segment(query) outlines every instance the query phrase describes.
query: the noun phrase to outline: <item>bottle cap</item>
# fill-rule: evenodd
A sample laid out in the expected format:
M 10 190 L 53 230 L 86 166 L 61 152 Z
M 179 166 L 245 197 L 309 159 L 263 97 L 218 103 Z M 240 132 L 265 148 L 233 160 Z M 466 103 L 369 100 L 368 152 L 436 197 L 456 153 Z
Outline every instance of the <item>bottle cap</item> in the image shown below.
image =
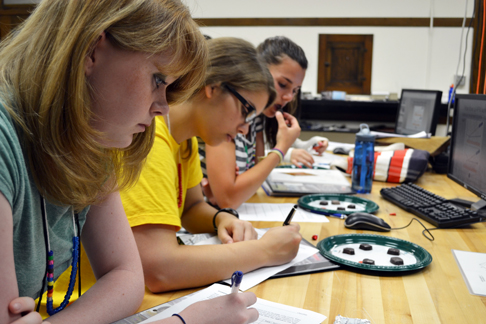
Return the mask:
M 373 142 L 375 141 L 375 135 L 370 134 L 370 130 L 367 124 L 361 124 L 360 126 L 360 130 L 356 135 L 356 139 L 360 141 Z

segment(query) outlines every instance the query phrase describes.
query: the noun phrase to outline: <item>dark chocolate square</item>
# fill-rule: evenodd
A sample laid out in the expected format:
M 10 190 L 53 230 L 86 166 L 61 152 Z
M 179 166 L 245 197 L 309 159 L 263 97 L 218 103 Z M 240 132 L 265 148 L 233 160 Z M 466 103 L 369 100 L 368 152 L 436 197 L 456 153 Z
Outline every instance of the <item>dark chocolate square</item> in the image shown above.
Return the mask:
M 392 257 L 390 260 L 391 263 L 395 265 L 402 265 L 404 264 L 403 259 L 402 259 L 399 257 Z
M 359 248 L 362 250 L 363 250 L 367 251 L 372 250 L 372 246 L 369 244 L 360 244 Z
M 344 248 L 343 251 L 344 254 L 354 255 L 355 253 L 354 249 L 352 248 L 347 247 L 349 248 Z
M 394 255 L 400 255 L 400 250 L 393 248 L 389 248 L 387 254 Z

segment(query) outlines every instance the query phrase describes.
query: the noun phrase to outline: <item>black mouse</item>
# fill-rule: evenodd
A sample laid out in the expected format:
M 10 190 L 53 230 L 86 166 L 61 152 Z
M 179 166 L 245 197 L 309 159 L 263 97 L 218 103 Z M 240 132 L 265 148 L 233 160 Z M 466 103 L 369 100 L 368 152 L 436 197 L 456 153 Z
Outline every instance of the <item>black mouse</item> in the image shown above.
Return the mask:
M 342 147 L 336 147 L 333 151 L 334 154 L 341 154 L 348 155 L 350 151 L 350 149 L 346 149 Z
M 362 212 L 358 212 L 349 215 L 346 219 L 344 223 L 345 227 L 351 229 L 359 229 L 386 232 L 391 230 L 391 227 L 382 219 L 374 215 L 367 213 Z

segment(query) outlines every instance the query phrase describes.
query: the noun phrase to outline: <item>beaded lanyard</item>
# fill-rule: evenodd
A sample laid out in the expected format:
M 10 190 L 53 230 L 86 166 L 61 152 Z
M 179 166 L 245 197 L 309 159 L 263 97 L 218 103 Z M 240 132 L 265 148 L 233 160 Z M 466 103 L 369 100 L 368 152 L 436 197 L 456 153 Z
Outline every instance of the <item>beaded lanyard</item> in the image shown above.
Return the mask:
M 59 312 L 65 308 L 69 302 L 71 296 L 74 289 L 80 254 L 79 249 L 79 238 L 80 230 L 78 217 L 79 216 L 72 211 L 73 225 L 74 232 L 73 243 L 72 262 L 71 264 L 72 268 L 69 285 L 68 289 L 63 301 L 59 307 L 54 309 L 53 306 L 54 262 L 54 254 L 50 246 L 49 233 L 45 200 L 42 196 L 41 199 L 41 209 L 43 217 L 44 232 L 46 237 L 47 259 L 47 272 L 46 276 L 48 288 L 46 308 L 49 315 L 53 315 Z M 42 293 L 39 299 L 39 305 L 42 298 Z M 43 283 L 42 292 L 45 285 Z M 79 288 L 79 296 L 80 294 L 80 289 Z M 80 282 L 78 287 L 80 288 Z
M 181 167 L 182 169 L 181 162 L 180 150 L 179 148 L 178 155 L 178 162 L 177 166 L 178 172 L 178 207 L 179 209 L 182 205 L 182 183 L 182 174 Z
M 182 171 L 181 158 L 180 149 L 179 147 L 178 154 L 178 161 L 177 165 L 178 179 L 178 207 L 179 209 L 182 205 L 183 198 L 182 189 Z M 170 118 L 168 113 L 166 116 L 167 119 L 166 122 L 170 136 L 171 134 Z

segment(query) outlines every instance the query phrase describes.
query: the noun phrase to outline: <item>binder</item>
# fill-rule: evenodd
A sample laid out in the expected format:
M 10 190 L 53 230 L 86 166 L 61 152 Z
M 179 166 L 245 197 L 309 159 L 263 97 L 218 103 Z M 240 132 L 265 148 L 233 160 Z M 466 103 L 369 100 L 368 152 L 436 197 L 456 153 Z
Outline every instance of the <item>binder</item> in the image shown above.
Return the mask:
M 353 193 L 349 179 L 339 170 L 311 169 L 299 169 L 275 168 L 270 174 L 261 186 L 268 196 L 297 197 L 309 194 L 351 194 Z

